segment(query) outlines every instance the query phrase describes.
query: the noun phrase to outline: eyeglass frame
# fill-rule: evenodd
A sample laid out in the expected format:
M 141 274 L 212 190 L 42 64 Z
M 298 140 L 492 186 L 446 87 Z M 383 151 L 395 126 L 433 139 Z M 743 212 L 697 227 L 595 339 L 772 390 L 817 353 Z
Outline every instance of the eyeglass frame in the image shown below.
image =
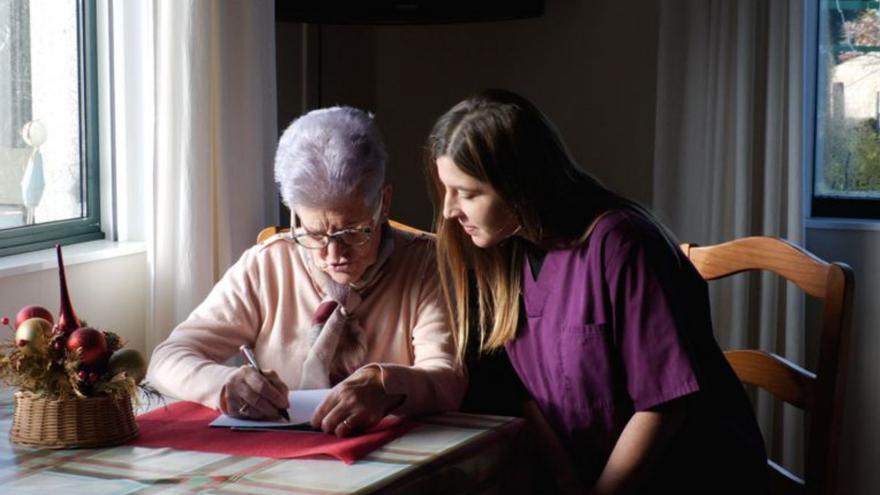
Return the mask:
M 350 247 L 355 247 L 367 244 L 371 239 L 375 228 L 380 219 L 384 198 L 380 196 L 378 205 L 371 219 L 370 226 L 349 228 L 330 233 L 325 233 L 319 234 L 307 232 L 295 233 L 295 230 L 301 227 L 298 215 L 292 211 L 293 222 L 287 238 L 306 249 L 315 250 L 323 249 L 329 246 L 332 240 L 338 242 L 342 245 Z M 304 245 L 299 239 L 308 236 L 312 237 L 319 236 L 323 239 L 323 245 L 318 247 L 312 247 Z M 343 236 L 352 233 L 363 233 L 367 235 L 364 241 L 356 244 L 351 244 L 343 240 Z

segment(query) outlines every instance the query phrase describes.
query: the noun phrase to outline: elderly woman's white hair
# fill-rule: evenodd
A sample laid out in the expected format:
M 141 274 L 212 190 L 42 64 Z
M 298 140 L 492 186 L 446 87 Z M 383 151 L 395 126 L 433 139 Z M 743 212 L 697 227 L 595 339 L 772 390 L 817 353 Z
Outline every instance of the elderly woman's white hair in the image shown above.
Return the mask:
M 374 123 L 372 115 L 358 109 L 343 106 L 314 110 L 293 121 L 280 138 L 275 159 L 275 180 L 278 184 L 284 202 L 291 210 L 297 206 L 313 208 L 333 208 L 355 197 L 363 198 L 366 207 L 375 204 L 385 179 L 386 151 L 380 134 Z

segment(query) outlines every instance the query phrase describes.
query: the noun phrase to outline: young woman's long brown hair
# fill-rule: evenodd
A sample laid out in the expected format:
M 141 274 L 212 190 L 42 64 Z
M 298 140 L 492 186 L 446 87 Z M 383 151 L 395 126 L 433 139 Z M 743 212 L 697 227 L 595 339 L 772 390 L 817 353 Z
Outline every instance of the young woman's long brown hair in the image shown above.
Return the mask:
M 624 208 L 638 211 L 652 218 L 641 206 L 609 190 L 575 163 L 553 125 L 536 107 L 523 97 L 505 90 L 486 90 L 459 103 L 438 119 L 429 137 L 426 160 L 435 212 L 438 260 L 446 267 L 439 272 L 449 311 L 454 315 L 458 350 L 462 357 L 468 345 L 469 298 L 468 269 L 472 267 L 477 289 L 479 341 L 483 349 L 495 349 L 515 337 L 519 319 L 519 298 L 522 287 L 522 266 L 526 239 L 545 249 L 573 244 L 584 240 L 598 217 L 609 209 Z M 486 249 L 476 248 L 457 222 L 449 222 L 443 217 L 444 187 L 438 176 L 436 158 L 446 155 L 465 173 L 492 186 L 520 222 L 518 236 Z

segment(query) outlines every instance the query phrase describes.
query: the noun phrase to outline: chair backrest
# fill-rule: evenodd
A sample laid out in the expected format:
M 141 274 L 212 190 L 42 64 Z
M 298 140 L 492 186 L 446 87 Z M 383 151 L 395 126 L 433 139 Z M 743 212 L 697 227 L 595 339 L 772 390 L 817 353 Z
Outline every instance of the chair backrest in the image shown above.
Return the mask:
M 692 244 L 682 244 L 682 248 L 705 280 L 714 280 L 747 271 L 770 271 L 795 284 L 808 294 L 823 301 L 824 311 L 819 347 L 818 367 L 813 373 L 777 355 L 759 350 L 732 350 L 724 353 L 741 381 L 765 390 L 777 398 L 805 411 L 810 418 L 807 436 L 805 478 L 801 479 L 774 461 L 768 461 L 772 494 L 832 494 L 836 492 L 840 430 L 843 407 L 854 285 L 853 269 L 843 263 L 829 263 L 784 240 L 770 237 L 747 237 L 716 245 L 700 247 Z
M 276 234 L 289 231 L 289 227 L 273 226 L 262 229 L 258 234 L 257 239 L 257 244 Z M 405 231 L 417 234 L 434 235 L 429 232 L 424 231 L 419 229 L 393 220 L 389 220 L 389 224 L 394 228 Z

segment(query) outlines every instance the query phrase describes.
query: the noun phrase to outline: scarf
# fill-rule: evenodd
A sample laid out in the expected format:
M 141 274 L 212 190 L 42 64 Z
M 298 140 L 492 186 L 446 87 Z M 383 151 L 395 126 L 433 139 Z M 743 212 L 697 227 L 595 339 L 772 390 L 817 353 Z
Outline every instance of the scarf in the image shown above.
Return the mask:
M 311 320 L 311 324 L 306 332 L 310 347 L 303 365 L 299 389 L 310 389 L 329 388 L 341 381 L 365 364 L 366 348 L 366 334 L 359 321 L 357 311 L 363 297 L 375 284 L 380 277 L 382 268 L 390 257 L 395 246 L 388 226 L 384 224 L 381 231 L 382 238 L 376 260 L 357 282 L 347 285 L 337 283 L 314 263 L 309 250 L 297 244 L 297 252 L 323 297 Z

